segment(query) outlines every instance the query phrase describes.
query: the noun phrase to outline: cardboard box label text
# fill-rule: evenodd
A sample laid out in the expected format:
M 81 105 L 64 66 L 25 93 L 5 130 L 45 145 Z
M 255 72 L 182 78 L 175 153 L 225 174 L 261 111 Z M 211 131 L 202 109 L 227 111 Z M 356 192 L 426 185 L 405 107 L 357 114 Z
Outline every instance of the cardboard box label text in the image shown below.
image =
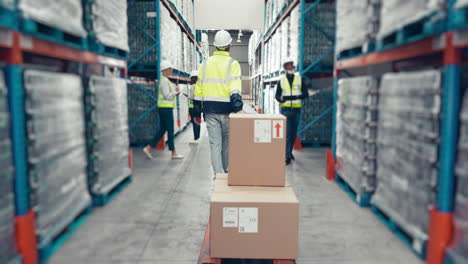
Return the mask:
M 242 233 L 258 233 L 258 208 L 239 208 L 239 232 Z
M 238 208 L 232 207 L 226 207 L 224 208 L 223 209 L 223 228 L 237 228 L 238 226 Z
M 257 143 L 271 143 L 271 120 L 255 120 L 254 127 L 254 142 Z

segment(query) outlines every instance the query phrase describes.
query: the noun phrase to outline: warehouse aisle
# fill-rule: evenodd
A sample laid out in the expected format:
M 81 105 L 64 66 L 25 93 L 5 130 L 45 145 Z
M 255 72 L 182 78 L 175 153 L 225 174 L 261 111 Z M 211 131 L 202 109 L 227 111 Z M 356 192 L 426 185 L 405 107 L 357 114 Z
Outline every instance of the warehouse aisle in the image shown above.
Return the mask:
M 134 157 L 135 161 L 134 182 L 106 207 L 97 210 L 51 260 L 50 264 L 108 264 L 112 263 L 125 264 L 195 264 L 198 257 L 202 237 L 209 213 L 210 168 L 208 139 L 204 127 L 200 146 L 191 146 L 187 144 L 192 135 L 190 128 L 176 140 L 176 148 L 187 157 L 182 161 L 171 161 L 169 152 L 158 152 L 155 160 L 146 160 L 140 151 L 136 151 Z M 373 264 L 377 261 L 382 264 L 418 264 L 422 263 L 390 232 L 367 210 L 359 208 L 334 184 L 328 182 L 323 178 L 324 164 L 323 150 L 307 149 L 295 155 L 298 161 L 288 168 L 289 182 L 294 185 L 301 204 L 300 248 L 298 264 Z

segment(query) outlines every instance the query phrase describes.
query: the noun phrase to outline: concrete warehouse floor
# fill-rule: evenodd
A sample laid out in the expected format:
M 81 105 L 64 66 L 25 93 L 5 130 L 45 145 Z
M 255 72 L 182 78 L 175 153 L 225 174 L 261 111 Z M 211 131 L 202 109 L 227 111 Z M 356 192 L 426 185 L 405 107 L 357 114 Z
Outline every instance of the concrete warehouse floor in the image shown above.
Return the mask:
M 187 157 L 182 161 L 171 161 L 169 151 L 157 152 L 155 160 L 147 160 L 139 149 L 134 149 L 134 181 L 107 206 L 96 210 L 84 224 L 51 259 L 51 264 L 195 264 L 198 258 L 201 243 L 209 214 L 209 206 L 210 178 L 212 174 L 210 163 L 210 152 L 205 128 L 202 128 L 202 139 L 198 147 L 187 144 L 192 137 L 191 127 L 176 140 L 176 148 Z M 424 263 L 415 256 L 367 209 L 359 208 L 336 184 L 326 181 L 324 177 L 324 151 L 317 149 L 307 149 L 295 153 L 297 161 L 288 167 L 288 176 L 295 189 L 301 204 L 300 243 L 298 264 L 420 264 Z

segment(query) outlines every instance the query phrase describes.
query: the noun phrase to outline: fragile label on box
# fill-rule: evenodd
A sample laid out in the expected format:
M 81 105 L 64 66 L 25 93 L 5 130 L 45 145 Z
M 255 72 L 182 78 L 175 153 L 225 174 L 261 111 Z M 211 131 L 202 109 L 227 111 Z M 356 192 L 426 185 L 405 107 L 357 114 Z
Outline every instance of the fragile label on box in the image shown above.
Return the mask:
M 242 233 L 258 233 L 258 208 L 239 208 L 239 232 Z
M 271 120 L 255 120 L 254 127 L 254 142 L 257 143 L 271 143 L 272 135 L 272 124 Z
M 224 209 L 223 207 L 223 227 L 226 228 L 234 227 L 238 227 L 238 208 L 229 207 L 225 207 Z

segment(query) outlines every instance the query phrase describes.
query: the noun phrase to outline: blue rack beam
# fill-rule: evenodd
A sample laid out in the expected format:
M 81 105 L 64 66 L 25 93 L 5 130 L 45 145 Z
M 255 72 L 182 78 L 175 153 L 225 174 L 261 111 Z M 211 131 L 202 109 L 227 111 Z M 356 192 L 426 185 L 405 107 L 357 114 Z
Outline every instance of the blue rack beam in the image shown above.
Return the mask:
M 315 73 L 324 74 L 333 74 L 333 67 L 323 67 L 322 63 L 326 57 L 333 53 L 334 49 L 334 45 L 327 51 L 314 61 L 307 65 L 304 60 L 305 30 L 305 24 L 309 23 L 322 34 L 332 43 L 334 43 L 334 37 L 329 35 L 321 25 L 313 19 L 305 15 L 314 10 L 317 6 L 326 1 L 317 0 L 311 5 L 306 8 L 306 0 L 300 0 L 300 20 L 299 61 L 299 71 L 302 77 L 311 83 L 314 88 L 321 92 L 324 90 L 312 81 L 313 80 L 306 75 Z M 334 109 L 334 105 L 330 105 L 332 106 L 314 119 L 305 124 L 303 120 L 303 112 L 301 112 L 301 118 L 300 118 L 298 134 L 299 138 L 309 129 L 313 129 L 313 125 L 327 114 Z M 332 134 L 331 130 L 329 134 Z
M 428 55 L 442 52 L 445 46 L 440 40 L 443 39 L 443 35 L 429 38 L 420 41 L 400 46 L 390 49 L 378 52 L 372 52 L 362 56 L 346 59 L 336 61 L 335 66 L 335 70 L 343 70 L 362 67 L 396 61 L 414 58 L 425 55 Z

